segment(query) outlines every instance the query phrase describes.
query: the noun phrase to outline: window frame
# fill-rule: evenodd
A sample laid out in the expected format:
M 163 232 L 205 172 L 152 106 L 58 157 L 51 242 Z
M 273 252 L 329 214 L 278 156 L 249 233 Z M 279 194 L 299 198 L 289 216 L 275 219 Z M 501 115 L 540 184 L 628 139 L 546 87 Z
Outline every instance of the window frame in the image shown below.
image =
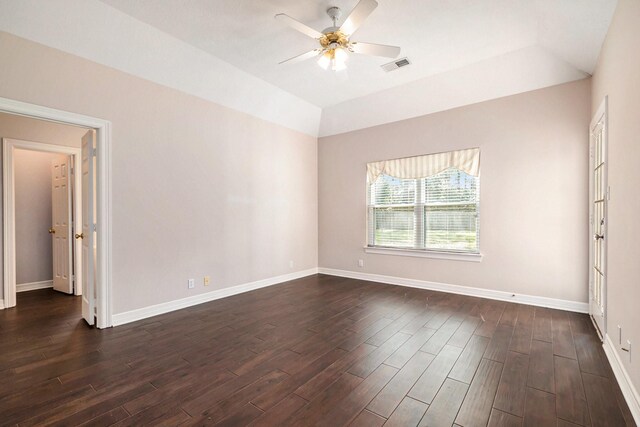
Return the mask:
M 372 184 L 366 181 L 366 243 L 363 249 L 366 253 L 440 259 L 480 262 L 483 256 L 481 251 L 480 242 L 480 184 L 478 175 L 477 180 L 478 190 L 477 200 L 475 203 L 457 202 L 446 204 L 427 204 L 425 198 L 424 183 L 423 179 L 415 179 L 415 200 L 413 204 L 401 205 L 408 207 L 413 207 L 415 230 L 415 242 L 424 247 L 400 247 L 370 244 L 375 240 L 375 221 L 371 218 L 376 207 L 384 206 L 371 204 L 371 195 Z M 425 231 L 427 216 L 427 207 L 433 206 L 474 205 L 476 206 L 477 224 L 477 246 L 476 250 L 436 249 L 425 247 L 427 237 Z

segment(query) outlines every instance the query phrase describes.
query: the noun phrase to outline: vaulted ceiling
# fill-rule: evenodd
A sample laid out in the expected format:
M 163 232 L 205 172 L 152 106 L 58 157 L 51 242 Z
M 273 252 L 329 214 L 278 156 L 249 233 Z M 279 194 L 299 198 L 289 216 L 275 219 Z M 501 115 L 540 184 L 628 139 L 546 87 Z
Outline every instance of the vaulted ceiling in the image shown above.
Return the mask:
M 409 57 L 412 65 L 387 73 L 379 67 L 390 59 L 350 54 L 347 73 L 337 73 L 321 69 L 313 59 L 301 63 L 277 65 L 280 61 L 315 48 L 317 42 L 283 25 L 274 19 L 275 13 L 285 13 L 320 31 L 331 24 L 325 10 L 330 6 L 340 6 L 345 17 L 358 0 L 99 0 L 114 11 L 134 19 L 127 21 L 128 36 L 145 34 L 147 40 L 156 39 L 151 31 L 160 31 L 212 57 L 207 70 L 199 63 L 198 73 L 232 79 L 234 73 L 254 77 L 321 110 L 318 135 L 329 135 L 430 113 L 495 98 L 585 78 L 593 71 L 616 4 L 614 0 L 378 0 L 379 6 L 353 36 L 353 40 L 401 46 L 400 57 Z M 116 47 L 124 51 L 132 46 L 103 41 L 109 43 L 110 55 L 131 61 L 136 54 L 113 51 Z M 48 7 L 33 1 L 14 2 L 15 9 L 31 2 L 34 10 Z M 89 10 L 88 4 L 95 0 L 62 0 Z M 38 41 L 56 39 L 38 29 Z M 314 124 L 292 126 L 309 133 Z M 7 18 L 6 25 L 13 28 L 16 24 Z M 133 30 L 133 22 L 139 22 L 140 29 Z M 68 19 L 59 12 L 60 19 Z
M 614 0 L 379 0 L 379 5 L 354 36 L 355 40 L 402 46 L 401 57 L 407 56 L 412 62 L 412 66 L 386 74 L 379 66 L 390 60 L 353 54 L 348 62 L 348 76 L 322 70 L 312 59 L 302 63 L 277 65 L 283 60 L 316 47 L 315 40 L 283 26 L 273 18 L 276 13 L 283 12 L 318 30 L 322 30 L 332 24 L 325 11 L 330 6 L 338 6 L 343 9 L 343 20 L 358 0 L 220 0 L 213 2 L 209 0 L 101 0 L 109 5 L 181 39 L 289 92 L 323 108 L 417 80 L 444 73 L 531 47 L 537 47 L 546 52 L 550 62 L 564 63 L 573 68 L 577 76 L 585 76 L 593 71 L 615 4 Z M 540 57 L 523 55 L 521 61 L 542 61 Z

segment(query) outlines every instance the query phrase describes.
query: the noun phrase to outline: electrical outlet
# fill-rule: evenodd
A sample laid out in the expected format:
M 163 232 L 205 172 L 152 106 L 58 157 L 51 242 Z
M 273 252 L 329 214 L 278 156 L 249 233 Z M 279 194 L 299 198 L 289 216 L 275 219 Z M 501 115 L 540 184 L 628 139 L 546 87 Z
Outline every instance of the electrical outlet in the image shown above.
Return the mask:
M 358 262 L 358 266 L 362 268 L 363 266 L 364 268 L 364 261 L 361 259 L 359 259 Z
M 289 268 L 292 269 L 294 268 L 294 262 L 295 261 L 291 260 L 289 262 Z
M 195 280 L 193 279 L 188 279 L 188 288 L 191 289 L 195 288 Z
M 203 282 L 205 287 L 210 285 L 210 276 L 204 276 Z

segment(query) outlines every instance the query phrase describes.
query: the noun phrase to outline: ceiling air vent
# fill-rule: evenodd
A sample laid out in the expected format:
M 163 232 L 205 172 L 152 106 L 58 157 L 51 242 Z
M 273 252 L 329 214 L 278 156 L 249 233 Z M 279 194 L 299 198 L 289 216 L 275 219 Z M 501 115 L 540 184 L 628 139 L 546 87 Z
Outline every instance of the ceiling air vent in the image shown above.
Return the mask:
M 395 70 L 402 67 L 410 65 L 412 63 L 407 59 L 409 58 L 403 58 L 396 60 L 386 64 L 382 65 L 382 69 L 388 72 Z

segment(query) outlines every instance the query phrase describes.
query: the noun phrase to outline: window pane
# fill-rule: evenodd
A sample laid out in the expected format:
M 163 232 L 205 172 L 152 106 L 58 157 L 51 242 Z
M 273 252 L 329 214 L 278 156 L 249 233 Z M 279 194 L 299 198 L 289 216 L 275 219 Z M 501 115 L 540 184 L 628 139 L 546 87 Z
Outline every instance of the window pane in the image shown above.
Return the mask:
M 395 178 L 385 175 L 381 175 L 372 186 L 371 203 L 374 205 L 409 205 L 415 203 L 415 191 L 416 185 L 415 180 L 410 179 L 406 180 Z
M 415 239 L 415 232 L 414 207 L 376 207 L 373 209 L 374 227 L 374 240 L 373 244 L 378 246 L 401 247 L 414 247 Z
M 425 207 L 426 220 L 425 229 L 425 245 L 427 249 L 442 250 L 477 251 L 478 247 L 477 240 L 478 235 L 477 230 L 477 209 L 475 204 L 469 205 L 445 206 L 429 206 Z
M 464 172 L 454 169 L 449 169 L 433 176 L 425 179 L 425 200 L 426 204 L 447 204 L 467 202 L 477 203 L 477 186 L 478 178 L 468 175 Z
M 457 169 L 449 169 L 425 179 L 425 245 L 426 249 L 444 250 L 478 251 L 478 217 L 477 213 L 478 191 L 478 178 L 471 176 Z
M 479 178 L 471 176 L 457 169 L 448 169 L 434 176 L 418 179 L 399 179 L 384 175 L 380 175 L 374 184 L 370 185 L 368 197 L 368 235 L 369 245 L 378 246 L 433 250 L 444 250 L 470 252 L 479 252 L 478 235 Z

